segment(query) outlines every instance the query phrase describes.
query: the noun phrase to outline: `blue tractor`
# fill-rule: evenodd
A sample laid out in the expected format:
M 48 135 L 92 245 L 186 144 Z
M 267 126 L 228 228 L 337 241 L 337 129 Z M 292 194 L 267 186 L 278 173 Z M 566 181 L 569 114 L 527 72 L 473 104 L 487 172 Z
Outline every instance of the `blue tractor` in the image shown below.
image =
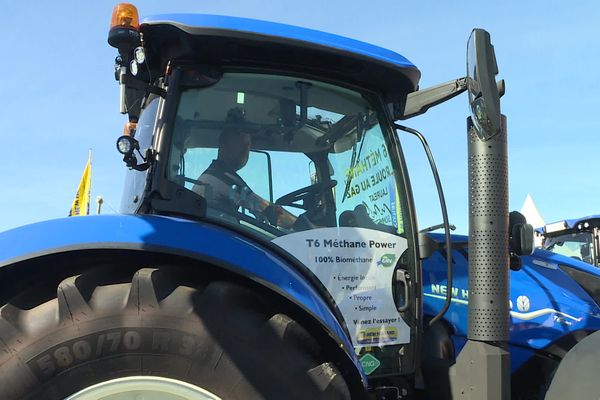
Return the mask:
M 597 267 L 570 257 L 538 248 L 529 256 L 520 256 L 520 263 L 510 271 L 510 334 L 508 342 L 511 356 L 512 399 L 538 399 L 543 398 L 561 361 L 574 346 L 592 333 L 600 330 L 600 271 Z M 467 308 L 469 293 L 468 273 L 469 267 L 468 237 L 459 235 L 452 235 L 452 247 L 453 278 L 451 288 L 447 285 L 446 252 L 438 251 L 423 262 L 423 279 L 424 313 L 427 321 L 442 309 L 447 296 L 451 296 L 451 305 L 442 319 L 427 327 L 424 337 L 423 365 L 430 379 L 439 379 L 447 374 L 450 367 L 467 340 L 468 326 Z M 438 398 L 450 398 L 448 387 L 438 387 L 436 393 Z M 440 234 L 429 234 L 441 247 L 446 239 Z M 571 379 L 583 373 L 584 368 L 578 367 Z
M 0 399 L 16 399 L 397 399 L 415 397 L 415 388 L 449 387 L 454 398 L 508 398 L 510 391 L 508 264 L 528 251 L 527 225 L 509 224 L 506 167 L 506 119 L 499 113 L 503 82 L 496 83 L 497 67 L 488 32 L 474 29 L 469 41 L 468 76 L 428 89 L 418 89 L 420 71 L 403 56 L 369 44 L 313 30 L 255 20 L 209 15 L 159 15 L 139 21 L 135 6 L 120 3 L 114 10 L 108 42 L 118 50 L 114 71 L 120 87 L 120 111 L 128 116 L 129 125 L 116 144 L 128 168 L 120 215 L 66 218 L 25 226 L 0 234 Z M 418 233 L 410 184 L 398 134 L 415 134 L 427 145 L 421 133 L 398 123 L 468 90 L 472 116 L 468 120 L 470 202 L 469 325 L 465 341 L 454 344 L 453 352 L 461 351 L 446 377 L 422 367 L 421 349 L 431 344 L 424 335 L 423 294 L 442 296 L 444 277 L 420 270 L 423 258 L 452 270 L 452 262 L 467 262 L 451 243 L 446 216 L 445 257 L 431 236 Z M 585 331 L 587 316 L 553 305 L 554 326 L 533 328 L 527 347 L 512 360 L 518 364 L 568 330 Z M 562 274 L 563 270 L 533 255 L 519 273 L 540 284 L 517 292 L 533 300 L 552 274 Z M 458 334 L 456 303 L 444 321 L 443 310 L 429 323 L 444 322 Z M 446 337 L 439 335 L 432 348 L 445 349 Z M 538 320 L 526 320 L 516 325 L 520 332 Z M 465 283 L 458 277 L 455 284 L 447 283 L 446 293 Z M 524 298 L 512 298 L 514 307 L 527 307 Z M 585 291 L 574 284 L 568 288 L 579 297 Z M 509 234 L 521 246 L 509 246 Z

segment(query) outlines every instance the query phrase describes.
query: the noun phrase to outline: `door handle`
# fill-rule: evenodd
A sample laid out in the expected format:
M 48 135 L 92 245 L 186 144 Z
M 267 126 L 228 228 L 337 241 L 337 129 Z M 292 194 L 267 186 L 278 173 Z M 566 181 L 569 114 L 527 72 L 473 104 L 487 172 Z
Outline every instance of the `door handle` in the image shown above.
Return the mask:
M 397 309 L 399 312 L 403 312 L 409 309 L 410 305 L 410 301 L 409 294 L 410 276 L 408 272 L 402 269 L 398 269 L 396 272 L 396 283 L 401 285 L 403 289 L 403 299 L 396 299 L 401 301 L 396 302 Z

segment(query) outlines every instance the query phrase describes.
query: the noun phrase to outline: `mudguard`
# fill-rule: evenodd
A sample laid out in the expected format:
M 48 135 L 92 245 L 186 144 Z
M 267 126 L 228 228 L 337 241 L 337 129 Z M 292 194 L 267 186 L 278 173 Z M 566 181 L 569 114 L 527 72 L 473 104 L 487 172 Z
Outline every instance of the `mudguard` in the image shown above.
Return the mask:
M 0 233 L 0 269 L 19 262 L 42 256 L 79 250 L 120 249 L 158 252 L 189 257 L 221 267 L 253 280 L 283 296 L 298 306 L 314 318 L 344 351 L 348 361 L 354 365 L 356 376 L 352 377 L 366 386 L 366 379 L 349 338 L 334 310 L 315 286 L 309 280 L 303 271 L 299 271 L 293 264 L 274 252 L 240 234 L 225 228 L 206 223 L 161 216 L 121 215 L 102 215 L 51 220 L 21 227 Z

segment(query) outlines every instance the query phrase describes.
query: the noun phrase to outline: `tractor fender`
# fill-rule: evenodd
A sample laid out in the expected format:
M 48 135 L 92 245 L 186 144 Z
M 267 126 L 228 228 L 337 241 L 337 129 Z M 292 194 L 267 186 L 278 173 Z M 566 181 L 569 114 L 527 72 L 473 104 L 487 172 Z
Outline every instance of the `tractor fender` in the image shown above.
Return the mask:
M 560 363 L 553 378 L 545 398 L 546 400 L 571 399 L 597 399 L 600 392 L 600 382 L 597 377 L 598 365 L 600 358 L 600 331 L 597 331 L 584 338 L 569 351 Z
M 336 343 L 338 352 L 343 352 L 341 359 L 346 365 L 345 374 L 352 374 L 349 381 L 366 388 L 367 379 L 356 356 L 341 315 L 328 294 L 308 269 L 301 266 L 283 251 L 262 243 L 224 227 L 208 223 L 155 215 L 100 215 L 96 216 L 74 217 L 46 221 L 17 228 L 0 233 L 0 274 L 7 268 L 18 268 L 19 263 L 46 256 L 84 250 L 121 250 L 142 251 L 176 255 L 206 262 L 252 280 L 290 301 L 311 317 Z

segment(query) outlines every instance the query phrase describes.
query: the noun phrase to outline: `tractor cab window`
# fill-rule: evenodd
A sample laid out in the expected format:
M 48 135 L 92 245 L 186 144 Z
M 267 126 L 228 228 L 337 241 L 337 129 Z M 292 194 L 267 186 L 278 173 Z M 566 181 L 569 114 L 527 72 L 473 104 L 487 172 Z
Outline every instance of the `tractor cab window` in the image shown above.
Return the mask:
M 594 253 L 593 236 L 591 232 L 575 232 L 547 238 L 546 239 L 543 246 L 546 250 L 569 257 L 571 257 L 590 264 L 594 264 L 595 257 Z
M 403 233 L 404 194 L 400 190 L 400 177 L 390 155 L 389 145 L 377 109 L 360 93 L 323 82 L 287 76 L 247 73 L 226 73 L 217 83 L 208 87 L 182 89 L 175 122 L 169 159 L 168 179 L 204 197 L 207 202 L 207 218 L 216 218 L 223 222 L 238 224 L 250 230 L 273 238 L 294 232 L 318 228 L 343 226 L 373 229 L 396 234 Z

